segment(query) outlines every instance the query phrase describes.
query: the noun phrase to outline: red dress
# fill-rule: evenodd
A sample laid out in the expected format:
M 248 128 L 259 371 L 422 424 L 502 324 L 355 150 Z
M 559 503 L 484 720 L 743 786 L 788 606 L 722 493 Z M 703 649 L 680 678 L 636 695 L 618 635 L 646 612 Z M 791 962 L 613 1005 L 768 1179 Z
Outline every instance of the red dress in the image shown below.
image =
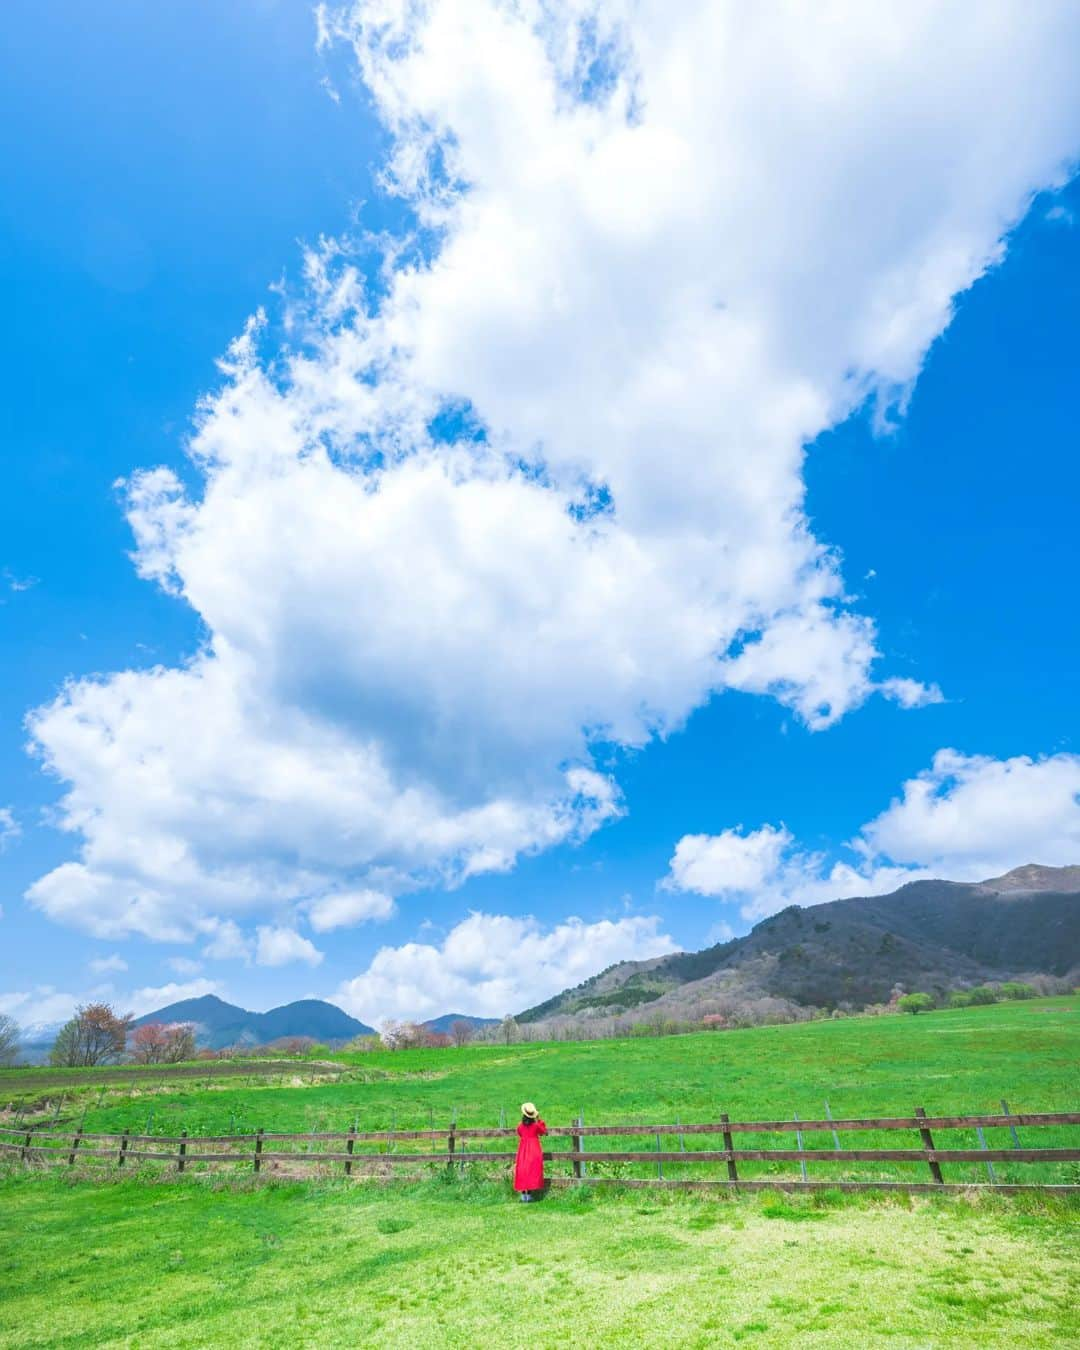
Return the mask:
M 543 1189 L 543 1154 L 540 1136 L 546 1134 L 547 1128 L 542 1119 L 527 1124 L 523 1122 L 516 1127 L 519 1141 L 514 1174 L 514 1189 L 520 1192 L 539 1190 Z

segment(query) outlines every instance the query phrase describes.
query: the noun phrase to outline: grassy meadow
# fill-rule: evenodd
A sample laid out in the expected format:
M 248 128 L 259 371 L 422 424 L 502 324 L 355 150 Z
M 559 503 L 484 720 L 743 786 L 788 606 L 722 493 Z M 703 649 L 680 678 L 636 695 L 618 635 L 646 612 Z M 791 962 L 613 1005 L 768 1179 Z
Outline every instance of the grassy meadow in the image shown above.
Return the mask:
M 709 1195 L 585 1188 L 555 1192 L 531 1207 L 514 1203 L 503 1166 L 476 1157 L 462 1172 L 384 1186 L 344 1180 L 340 1167 L 305 1179 L 191 1167 L 184 1177 L 152 1164 L 36 1170 L 8 1160 L 0 1170 L 0 1344 L 7 1346 L 474 1346 L 538 1346 L 580 1339 L 599 1346 L 1058 1346 L 1080 1343 L 1076 1278 L 1080 1207 L 1072 1198 L 1042 1196 Z M 589 1124 L 695 1122 L 731 1118 L 821 1117 L 827 1100 L 834 1115 L 995 1112 L 1004 1096 L 1015 1111 L 1075 1110 L 1080 1099 L 1080 998 L 1059 998 L 902 1017 L 862 1018 L 658 1039 L 503 1046 L 338 1056 L 342 1071 L 331 1083 L 294 1066 L 245 1079 L 173 1079 L 160 1069 L 117 1084 L 76 1075 L 43 1091 L 15 1073 L 0 1077 L 0 1101 L 65 1129 L 188 1133 L 402 1128 L 514 1124 L 519 1101 L 532 1097 L 550 1124 L 566 1124 L 582 1109 Z M 1076 1144 L 1080 1130 L 1028 1131 L 1025 1144 Z M 913 1136 L 843 1135 L 847 1145 L 913 1146 Z M 847 1175 L 926 1175 L 924 1164 L 891 1169 L 862 1162 Z M 946 1180 L 986 1180 L 981 1165 L 945 1164 Z M 998 1180 L 1035 1180 L 1036 1169 L 998 1165 Z M 743 1136 L 743 1146 L 793 1146 L 793 1137 Z M 1076 1165 L 1058 1165 L 1039 1179 L 1079 1181 Z M 798 1164 L 776 1162 L 756 1171 L 798 1177 Z M 644 1160 L 609 1175 L 656 1174 Z M 955 1130 L 939 1146 L 978 1146 Z M 987 1131 L 990 1146 L 1009 1147 L 1006 1131 Z M 709 1174 L 674 1163 L 664 1176 Z M 839 1166 L 812 1164 L 827 1178 L 846 1174 Z M 807 1147 L 831 1147 L 820 1134 Z
M 1076 1343 L 1078 1215 L 1074 1207 L 1027 1197 L 848 1202 L 834 1196 L 708 1198 L 676 1194 L 561 1192 L 529 1207 L 508 1202 L 504 1190 L 490 1185 L 393 1187 L 274 1183 L 225 1187 L 204 1177 L 178 1183 L 128 1179 L 93 1185 L 58 1174 L 14 1177 L 0 1188 L 0 1343 L 7 1347 L 315 1347 L 541 1347 L 575 1343 L 601 1347 L 896 1347 L 1061 1347 Z

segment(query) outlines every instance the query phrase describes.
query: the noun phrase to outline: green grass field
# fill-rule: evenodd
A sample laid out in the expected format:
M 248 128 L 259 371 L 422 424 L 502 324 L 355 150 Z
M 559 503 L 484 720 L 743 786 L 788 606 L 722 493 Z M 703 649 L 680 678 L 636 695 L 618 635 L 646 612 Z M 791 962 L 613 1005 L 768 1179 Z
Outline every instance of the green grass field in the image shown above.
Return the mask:
M 364 1130 L 446 1125 L 455 1113 L 461 1126 L 498 1126 L 501 1111 L 513 1120 L 522 1099 L 536 1100 L 549 1124 L 567 1124 L 582 1109 L 590 1124 L 710 1121 L 726 1110 L 734 1118 L 774 1118 L 793 1114 L 818 1119 L 827 1099 L 834 1115 L 907 1114 L 917 1104 L 931 1113 L 996 1111 L 1003 1096 L 1016 1111 L 1074 1109 L 1080 1053 L 1080 998 L 1069 997 L 938 1012 L 912 1017 L 858 1018 L 651 1039 L 472 1047 L 338 1056 L 354 1070 L 336 1082 L 308 1084 L 308 1071 L 286 1071 L 284 1087 L 273 1072 L 240 1085 L 196 1079 L 170 1082 L 167 1069 L 147 1070 L 132 1082 L 101 1088 L 85 1069 L 72 1074 L 73 1086 L 54 1080 L 37 1118 L 48 1119 L 61 1093 L 68 1092 L 62 1119 L 82 1119 L 88 1131 L 143 1127 L 151 1110 L 154 1130 L 161 1133 L 223 1131 L 348 1129 L 356 1119 Z M 40 1088 L 20 1090 L 18 1072 L 0 1077 L 0 1103 L 42 1098 Z
M 529 1207 L 517 1205 L 496 1167 L 470 1167 L 465 1176 L 385 1186 L 325 1176 L 302 1182 L 198 1171 L 182 1178 L 146 1165 L 123 1172 L 90 1164 L 41 1173 L 8 1161 L 0 1173 L 0 1345 L 241 1346 L 541 1346 L 573 1340 L 604 1346 L 1062 1346 L 1080 1343 L 1075 1276 L 1080 1207 L 1070 1197 L 687 1195 L 668 1192 L 572 1190 Z M 363 1055 L 333 1084 L 295 1074 L 231 1083 L 153 1082 L 59 1088 L 63 1099 L 33 1102 L 40 1116 L 92 1130 L 212 1131 L 377 1128 L 496 1124 L 526 1097 L 537 1100 L 550 1124 L 565 1124 L 582 1108 L 592 1124 L 712 1121 L 723 1110 L 735 1118 L 820 1117 L 827 1099 L 835 1115 L 990 1112 L 1006 1097 L 1015 1111 L 1076 1110 L 1080 1051 L 1080 1000 L 1071 997 L 899 1018 L 857 1019 L 660 1039 Z M 1079 1131 L 1047 1131 L 1029 1142 L 1075 1145 Z M 986 1180 L 982 1169 L 954 1163 L 955 1179 Z M 797 1164 L 773 1164 L 783 1175 L 797 1175 Z
M 706 1200 L 676 1195 L 564 1193 L 530 1207 L 509 1203 L 501 1188 L 280 1185 L 214 1190 L 205 1182 L 74 1184 L 57 1174 L 10 1180 L 0 1188 L 0 1342 L 6 1347 L 284 1347 L 325 1346 L 448 1347 L 645 1346 L 870 1347 L 1061 1347 L 1076 1343 L 1078 1213 L 1060 1203 L 994 1199 L 978 1205 L 946 1200 L 847 1204 L 776 1197 Z

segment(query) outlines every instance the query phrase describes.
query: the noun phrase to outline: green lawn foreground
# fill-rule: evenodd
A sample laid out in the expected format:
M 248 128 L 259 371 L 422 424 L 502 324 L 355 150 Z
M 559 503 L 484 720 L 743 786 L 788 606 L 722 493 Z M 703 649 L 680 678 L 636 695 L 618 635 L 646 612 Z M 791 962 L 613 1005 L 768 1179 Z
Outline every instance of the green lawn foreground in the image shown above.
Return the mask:
M 1080 1207 L 1053 1197 L 908 1198 L 746 1196 L 719 1198 L 673 1193 L 563 1191 L 529 1207 L 514 1203 L 506 1186 L 430 1183 L 415 1187 L 126 1178 L 103 1183 L 60 1172 L 42 1174 L 10 1169 L 0 1181 L 0 1343 L 5 1347 L 390 1347 L 546 1347 L 556 1345 L 690 1347 L 741 1345 L 765 1347 L 1059 1347 L 1078 1344 Z

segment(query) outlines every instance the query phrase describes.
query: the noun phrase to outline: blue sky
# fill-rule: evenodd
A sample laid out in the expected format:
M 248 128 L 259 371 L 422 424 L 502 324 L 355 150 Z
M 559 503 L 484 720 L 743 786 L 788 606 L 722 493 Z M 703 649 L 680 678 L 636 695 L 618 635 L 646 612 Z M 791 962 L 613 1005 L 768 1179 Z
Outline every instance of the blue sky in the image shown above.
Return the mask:
M 0 259 L 6 296 L 0 621 L 5 658 L 0 725 L 0 800 L 15 827 L 1 856 L 0 1005 L 24 1021 L 47 1020 L 94 990 L 143 1010 L 157 995 L 210 990 L 257 1009 L 311 994 L 338 999 L 363 1018 L 521 1007 L 617 958 L 703 945 L 785 904 L 881 890 L 920 874 L 974 879 L 1025 861 L 1080 862 L 1075 396 L 1080 257 L 1077 111 L 1045 62 L 1061 35 L 1047 19 L 1046 48 L 1020 59 L 994 115 L 1028 129 L 996 161 L 979 140 L 1003 132 L 901 77 L 898 118 L 932 130 L 901 154 L 869 102 L 855 106 L 855 175 L 877 160 L 850 214 L 831 173 L 796 186 L 812 200 L 838 198 L 806 276 L 756 254 L 786 258 L 808 242 L 773 229 L 769 201 L 791 203 L 790 164 L 764 146 L 742 202 L 708 191 L 712 105 L 692 110 L 702 137 L 671 121 L 661 151 L 618 158 L 600 208 L 563 209 L 583 178 L 569 150 L 538 184 L 485 128 L 490 107 L 538 162 L 562 125 L 529 96 L 539 57 L 509 50 L 505 30 L 420 34 L 426 61 L 373 100 L 364 80 L 395 78 L 397 57 L 349 21 L 317 50 L 314 15 L 289 3 L 87 8 L 10 6 L 0 105 Z M 166 465 L 198 508 L 205 473 L 185 452 L 200 398 L 224 386 L 215 363 L 260 305 L 269 312 L 257 359 L 308 343 L 310 384 L 271 412 L 282 425 L 294 414 L 329 456 L 318 483 L 306 468 L 296 513 L 271 494 L 259 426 L 250 460 L 213 471 L 230 514 L 172 542 L 166 587 L 137 573 L 123 479 Z M 255 660 L 260 710 L 223 756 L 184 776 L 184 746 L 148 741 L 112 758 L 121 711 L 101 710 L 102 741 L 76 745 L 67 713 L 50 718 L 43 735 L 82 803 L 59 830 L 62 784 L 27 749 L 26 716 L 94 675 L 121 702 L 116 672 L 178 669 L 224 637 Z M 395 790 L 318 806 L 277 853 L 281 804 L 225 779 L 238 761 L 324 766 L 349 736 L 349 754 L 378 743 Z M 547 535 L 551 494 L 577 501 L 584 483 L 611 490 L 612 567 L 582 581 L 579 550 L 548 601 L 517 581 L 562 565 L 562 535 Z M 434 488 L 392 463 L 443 464 L 464 421 L 483 430 L 467 473 L 478 494 L 452 529 Z M 673 317 L 664 356 L 627 295 L 638 277 L 653 309 L 706 283 L 717 288 L 706 337 L 681 351 L 687 317 Z M 678 375 L 668 412 L 627 396 L 635 427 L 607 422 L 620 364 L 657 372 L 674 346 Z M 430 151 L 422 133 L 392 127 L 402 105 L 449 131 L 427 181 L 378 185 L 391 150 Z M 399 515 L 354 519 L 334 505 L 333 476 L 372 473 L 401 482 Z M 145 842 L 152 822 L 125 794 L 143 763 L 170 800 L 152 820 L 192 865 L 176 888 Z M 880 331 L 845 323 L 900 259 L 927 301 L 911 322 L 867 305 Z M 779 315 L 792 332 L 727 386 L 708 354 Z M 359 231 L 402 236 L 420 218 L 430 228 L 411 253 L 421 280 L 387 319 L 389 278 L 409 268 Z M 653 239 L 669 228 L 648 177 L 685 192 L 687 272 Z M 345 405 L 332 372 L 355 328 L 367 346 L 350 388 L 376 391 L 377 412 Z M 399 616 L 444 583 L 445 640 Z M 662 123 L 666 103 L 640 34 L 645 129 Z M 521 527 L 489 541 L 494 570 L 467 536 L 509 510 Z M 218 466 L 235 453 L 219 403 L 205 443 Z M 27 890 L 84 854 L 96 879 Z M 739 469 L 678 496 L 715 450 Z M 330 298 L 350 264 L 369 280 L 367 301 Z M 160 523 L 179 486 L 152 484 L 145 515 Z M 836 615 L 872 623 L 877 662 Z M 884 60 L 867 34 L 836 65 Z M 176 803 L 203 792 L 235 806 L 223 815 Z M 764 557 L 781 559 L 767 585 L 740 580 Z M 137 921 L 122 917 L 128 891 L 155 895 Z M 930 166 L 938 139 L 952 147 L 943 187 Z M 541 244 L 528 244 L 538 201 L 552 210 Z M 349 551 L 365 530 L 378 540 L 377 563 Z M 240 358 L 241 417 L 259 405 Z M 340 923 L 320 902 L 361 895 Z M 502 671 L 507 706 L 486 692 L 489 670 Z M 176 704 L 205 727 L 218 705 Z M 745 547 L 756 561 L 725 575 L 726 557 Z M 308 264 L 322 237 L 348 241 Z M 306 567 L 338 530 L 342 549 Z M 539 550 L 510 559 L 516 532 Z M 303 744 L 279 729 L 302 713 Z M 503 449 L 527 475 L 491 466 Z M 874 415 L 903 389 L 886 429 Z M 562 608 L 580 584 L 584 617 Z M 238 584 L 252 528 L 252 576 Z M 756 659 L 776 630 L 779 655 Z M 468 272 L 485 252 L 495 274 Z

